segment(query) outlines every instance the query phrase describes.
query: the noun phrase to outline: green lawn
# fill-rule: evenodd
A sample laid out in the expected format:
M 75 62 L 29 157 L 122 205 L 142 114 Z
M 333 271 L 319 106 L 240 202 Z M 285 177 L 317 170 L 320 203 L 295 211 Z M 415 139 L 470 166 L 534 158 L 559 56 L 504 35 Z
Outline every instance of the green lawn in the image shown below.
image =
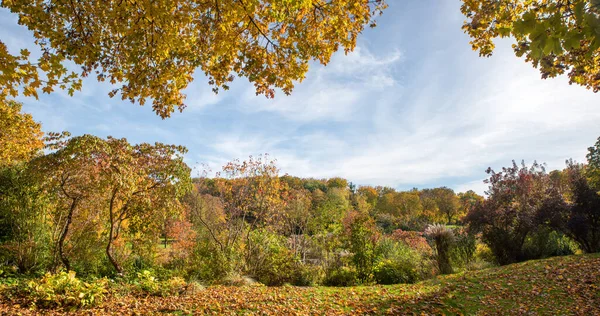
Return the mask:
M 466 273 L 440 277 L 413 285 L 371 286 L 344 288 L 312 287 L 307 288 L 286 286 L 278 287 L 251 286 L 247 287 L 211 287 L 182 297 L 109 297 L 102 305 L 90 310 L 79 310 L 83 314 L 173 314 L 177 315 L 198 314 L 251 314 L 284 315 L 407 314 L 537 314 L 541 315 L 558 314 L 600 315 L 600 254 L 551 258 Z M 4 302 L 0 306 L 0 314 L 35 313 Z M 57 311 L 41 311 L 45 314 L 49 312 L 61 313 Z

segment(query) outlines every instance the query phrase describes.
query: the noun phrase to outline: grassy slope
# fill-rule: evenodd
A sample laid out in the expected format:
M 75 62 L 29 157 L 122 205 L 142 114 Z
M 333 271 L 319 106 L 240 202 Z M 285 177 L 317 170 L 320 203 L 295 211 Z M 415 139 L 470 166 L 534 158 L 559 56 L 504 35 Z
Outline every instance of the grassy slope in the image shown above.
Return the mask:
M 533 261 L 464 274 L 446 276 L 412 285 L 374 286 L 343 288 L 255 287 L 211 287 L 193 295 L 163 298 L 155 297 L 138 298 L 132 297 L 111 298 L 95 309 L 79 311 L 84 314 L 180 314 L 246 314 L 253 313 L 281 315 L 400 314 L 561 314 L 600 315 L 600 254 L 560 257 Z M 27 314 L 31 312 L 0 301 L 0 312 Z M 45 314 L 61 311 L 41 311 Z

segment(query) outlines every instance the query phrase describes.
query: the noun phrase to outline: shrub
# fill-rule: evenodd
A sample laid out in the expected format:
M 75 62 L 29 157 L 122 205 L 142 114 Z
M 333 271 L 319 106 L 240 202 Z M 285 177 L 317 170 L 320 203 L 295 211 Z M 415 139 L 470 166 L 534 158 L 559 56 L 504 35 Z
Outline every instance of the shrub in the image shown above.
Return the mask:
M 189 263 L 184 269 L 188 279 L 200 280 L 207 283 L 217 283 L 224 278 L 230 273 L 232 272 L 232 264 L 226 257 L 223 252 L 217 249 L 213 244 L 205 242 L 197 244 Z
M 473 259 L 476 249 L 476 239 L 474 235 L 470 234 L 465 230 L 460 228 L 454 230 L 454 244 L 452 248 L 450 253 L 452 261 L 456 266 L 467 267 Z
M 492 251 L 489 246 L 488 246 L 484 243 L 478 242 L 477 241 L 474 255 L 474 259 L 477 261 L 485 261 L 491 263 L 496 262 L 496 259 Z
M 450 250 L 453 245 L 454 241 L 454 235 L 451 229 L 443 225 L 439 224 L 435 224 L 429 226 L 425 231 L 425 235 L 432 239 L 435 247 L 436 253 L 436 258 L 438 265 L 439 270 L 441 274 L 447 274 L 454 273 L 450 262 Z
M 401 241 L 412 249 L 413 249 L 421 253 L 427 254 L 432 252 L 432 249 L 427 241 L 427 239 L 423 237 L 423 233 L 415 231 L 405 231 L 401 229 L 397 229 L 392 233 L 391 238 L 397 241 Z
M 323 277 L 322 269 L 318 266 L 307 264 L 299 264 L 290 283 L 291 284 L 297 286 L 312 286 L 318 284 Z
M 325 275 L 323 282 L 323 285 L 328 286 L 352 286 L 357 284 L 358 278 L 358 273 L 354 267 L 346 266 L 342 266 L 332 267 L 326 270 Z
M 265 230 L 257 230 L 252 232 L 250 239 L 251 246 L 247 260 L 249 274 L 256 278 L 256 280 L 266 285 L 273 286 L 283 285 L 285 283 L 293 283 L 297 275 L 301 273 L 300 268 L 300 264 L 296 259 L 293 254 L 286 246 L 285 238 L 272 232 Z
M 99 279 L 89 283 L 78 279 L 73 271 L 67 272 L 63 271 L 55 274 L 47 273 L 40 280 L 35 279 L 27 281 L 17 282 L 8 289 L 4 289 L 12 292 L 12 295 L 23 299 L 25 302 L 33 307 L 42 308 L 54 308 L 58 307 L 69 308 L 86 307 L 95 305 L 104 299 L 106 293 L 107 279 Z
M 151 270 L 145 270 L 137 273 L 134 279 L 130 281 L 133 286 L 135 292 L 163 297 L 183 294 L 183 293 L 187 291 L 189 285 L 182 277 L 172 277 L 162 280 L 161 280 L 155 276 L 155 272 Z
M 218 282 L 219 284 L 229 286 L 247 286 L 256 284 L 257 282 L 253 279 L 247 276 L 244 276 L 236 272 L 233 272 L 229 273 Z
M 553 256 L 573 255 L 577 249 L 577 244 L 561 233 L 545 228 L 541 228 L 527 237 L 523 246 L 523 259 L 534 259 L 545 258 Z
M 385 238 L 378 244 L 377 251 L 377 255 L 378 259 L 373 270 L 373 274 L 375 281 L 379 284 L 413 283 L 421 278 L 420 265 L 423 261 L 421 254 L 403 243 L 389 238 Z

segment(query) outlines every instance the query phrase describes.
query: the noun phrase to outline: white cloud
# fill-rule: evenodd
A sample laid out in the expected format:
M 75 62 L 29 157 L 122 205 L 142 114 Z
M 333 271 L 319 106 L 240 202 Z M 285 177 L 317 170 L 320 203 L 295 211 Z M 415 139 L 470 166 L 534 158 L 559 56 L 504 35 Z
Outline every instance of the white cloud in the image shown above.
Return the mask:
M 297 83 L 294 92 L 289 97 L 279 92 L 275 99 L 266 99 L 262 96 L 255 96 L 254 87 L 248 87 L 241 102 L 247 112 L 271 112 L 276 113 L 289 120 L 302 122 L 323 121 L 333 121 L 346 122 L 356 119 L 356 110 L 374 94 L 379 93 L 384 89 L 393 87 L 397 83 L 393 75 L 393 68 L 401 59 L 400 51 L 394 51 L 382 57 L 376 56 L 363 47 L 357 47 L 355 51 L 346 55 L 341 52 L 336 53 L 328 65 L 324 66 L 313 63 L 306 79 L 301 83 Z

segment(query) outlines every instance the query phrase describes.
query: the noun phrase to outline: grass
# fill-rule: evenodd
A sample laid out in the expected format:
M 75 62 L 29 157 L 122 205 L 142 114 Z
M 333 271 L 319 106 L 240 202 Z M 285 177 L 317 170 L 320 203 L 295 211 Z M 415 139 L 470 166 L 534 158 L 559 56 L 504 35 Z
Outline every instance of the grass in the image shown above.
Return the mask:
M 600 254 L 549 258 L 544 260 L 537 260 L 495 268 L 444 276 L 411 285 L 373 286 L 363 286 L 344 288 L 318 287 L 268 287 L 260 286 L 232 287 L 214 286 L 193 294 L 177 297 L 111 297 L 94 309 L 77 311 L 83 314 L 171 314 L 175 315 L 210 314 L 317 315 L 373 314 L 452 314 L 481 315 L 494 314 L 523 314 L 554 315 L 559 314 L 600 315 Z M 32 310 L 13 305 L 9 302 L 1 302 L 0 314 L 34 314 Z M 61 314 L 60 310 L 42 312 Z

